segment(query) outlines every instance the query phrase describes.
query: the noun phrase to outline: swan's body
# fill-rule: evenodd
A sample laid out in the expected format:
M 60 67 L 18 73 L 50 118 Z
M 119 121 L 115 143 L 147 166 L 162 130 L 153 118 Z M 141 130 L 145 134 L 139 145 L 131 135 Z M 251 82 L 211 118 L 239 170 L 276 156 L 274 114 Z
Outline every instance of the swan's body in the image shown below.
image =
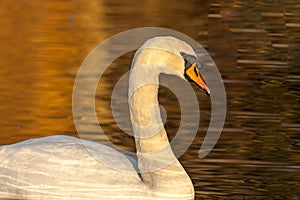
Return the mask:
M 0 147 L 0 199 L 60 199 L 150 199 L 194 199 L 193 185 L 189 177 L 171 150 L 165 129 L 163 127 L 157 106 L 158 77 L 160 73 L 172 74 L 184 79 L 186 77 L 191 80 L 208 93 L 209 91 L 196 68 L 195 64 L 186 59 L 186 55 L 195 56 L 193 49 L 185 43 L 172 37 L 159 37 L 147 41 L 138 51 L 135 56 L 130 76 L 129 101 L 132 123 L 136 142 L 137 154 L 137 161 L 109 147 L 97 143 L 68 136 L 53 136 L 25 141 L 20 143 Z M 195 73 L 195 77 L 188 72 L 191 66 Z M 107 167 L 117 165 L 121 171 Z M 155 109 L 152 118 L 149 114 L 150 109 Z M 102 164 L 99 160 L 107 159 L 106 164 Z M 163 149 L 159 154 L 152 154 Z
M 140 179 L 134 167 L 133 159 L 129 160 L 128 157 L 109 147 L 97 143 L 68 136 L 60 136 L 51 136 L 39 139 L 35 139 L 11 145 L 1 147 L 0 150 L 0 199 L 3 197 L 15 199 L 76 199 L 110 199 L 119 198 L 123 196 L 132 196 L 128 199 L 137 199 L 142 194 L 138 192 L 146 189 L 140 186 Z M 109 168 L 102 164 L 88 152 L 86 148 L 90 151 L 101 152 L 98 156 L 105 156 L 111 159 L 110 161 L 122 166 L 124 169 L 133 173 L 119 173 L 119 171 Z M 110 176 L 103 182 L 103 177 Z M 129 184 L 136 187 L 128 187 Z M 122 183 L 126 179 L 126 184 Z

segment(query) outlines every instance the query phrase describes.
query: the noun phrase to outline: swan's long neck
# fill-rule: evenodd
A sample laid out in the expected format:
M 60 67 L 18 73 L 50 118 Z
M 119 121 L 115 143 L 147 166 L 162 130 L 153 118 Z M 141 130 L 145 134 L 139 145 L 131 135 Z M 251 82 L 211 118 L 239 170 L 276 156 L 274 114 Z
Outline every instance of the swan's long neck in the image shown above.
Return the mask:
M 161 119 L 158 103 L 158 82 L 159 74 L 163 72 L 166 73 L 166 69 L 164 65 L 168 64 L 167 60 L 160 60 L 155 53 L 159 53 L 160 58 L 166 58 L 169 56 L 161 54 L 171 54 L 168 52 L 160 52 L 157 50 L 141 50 L 136 57 L 131 70 L 129 91 L 129 103 L 132 123 L 136 144 L 138 163 L 139 168 L 143 182 L 153 190 L 160 191 L 165 194 L 174 195 L 183 195 L 184 199 L 194 196 L 193 186 L 189 177 L 175 156 L 170 146 L 168 138 Z M 175 60 L 179 58 L 173 55 Z M 174 60 L 167 59 L 172 62 L 174 62 Z M 176 63 L 180 62 L 178 59 Z

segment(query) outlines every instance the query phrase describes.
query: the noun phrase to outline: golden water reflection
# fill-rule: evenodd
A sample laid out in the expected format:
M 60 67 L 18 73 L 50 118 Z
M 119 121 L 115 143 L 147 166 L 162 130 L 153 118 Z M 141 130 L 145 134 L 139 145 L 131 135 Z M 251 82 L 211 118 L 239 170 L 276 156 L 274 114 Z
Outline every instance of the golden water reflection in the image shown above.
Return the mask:
M 300 167 L 300 113 L 299 103 L 300 99 L 299 84 L 300 80 L 299 55 L 300 22 L 299 3 L 293 0 L 281 1 L 242 1 L 238 0 L 228 1 L 166 1 L 118 1 L 114 0 L 66 1 L 49 1 L 27 0 L 13 1 L 5 0 L 0 2 L 0 111 L 1 115 L 0 126 L 0 144 L 9 144 L 32 138 L 58 134 L 76 135 L 72 117 L 72 95 L 73 83 L 78 69 L 85 56 L 98 44 L 109 36 L 131 28 L 146 26 L 159 26 L 173 29 L 189 35 L 203 45 L 214 59 L 222 74 L 226 89 L 228 102 L 228 110 L 225 126 L 219 142 L 206 159 L 199 159 L 197 154 L 209 124 L 210 114 L 210 100 L 197 91 L 201 112 L 200 129 L 193 143 L 188 150 L 180 159 L 193 180 L 196 191 L 196 198 L 214 199 L 218 198 L 229 199 L 299 199 Z M 115 61 L 104 75 L 104 85 L 99 85 L 96 98 L 97 114 L 100 122 L 109 138 L 121 149 L 134 151 L 132 138 L 123 133 L 115 123 L 110 110 L 110 95 L 116 79 L 128 71 L 133 52 Z M 166 126 L 171 138 L 176 134 L 180 120 L 178 116 L 180 109 L 174 106 L 175 98 L 171 95 L 161 95 L 160 99 L 168 114 Z

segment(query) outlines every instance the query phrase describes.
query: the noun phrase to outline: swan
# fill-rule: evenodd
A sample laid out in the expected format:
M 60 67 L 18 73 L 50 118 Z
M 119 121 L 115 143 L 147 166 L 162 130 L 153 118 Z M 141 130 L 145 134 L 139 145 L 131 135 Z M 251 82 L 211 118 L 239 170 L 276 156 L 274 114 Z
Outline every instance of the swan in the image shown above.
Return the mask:
M 179 199 L 194 199 L 194 190 L 192 182 L 188 175 L 172 151 L 158 109 L 158 76 L 162 73 L 174 75 L 193 83 L 209 96 L 210 92 L 199 71 L 201 63 L 192 47 L 183 41 L 170 37 L 157 37 L 147 40 L 137 51 L 133 59 L 129 81 L 129 103 L 130 113 L 137 151 L 137 160 L 121 153 L 113 148 L 90 141 L 68 136 L 58 135 L 29 140 L 0 147 L 0 199 L 35 199 L 57 200 L 66 199 L 73 200 L 86 199 L 128 199 L 132 200 Z M 100 162 L 101 159 L 106 159 L 110 164 L 124 170 L 116 170 Z

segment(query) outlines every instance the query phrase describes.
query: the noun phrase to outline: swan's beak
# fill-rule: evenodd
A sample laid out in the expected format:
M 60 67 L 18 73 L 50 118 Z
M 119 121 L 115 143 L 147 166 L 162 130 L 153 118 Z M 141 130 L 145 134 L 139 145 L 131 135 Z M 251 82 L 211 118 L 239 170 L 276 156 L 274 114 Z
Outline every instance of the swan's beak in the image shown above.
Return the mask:
M 205 94 L 210 95 L 210 90 L 207 86 L 201 75 L 199 70 L 196 65 L 196 62 L 189 67 L 190 68 L 185 69 L 185 74 L 184 74 L 187 79 L 193 83 L 205 93 Z

